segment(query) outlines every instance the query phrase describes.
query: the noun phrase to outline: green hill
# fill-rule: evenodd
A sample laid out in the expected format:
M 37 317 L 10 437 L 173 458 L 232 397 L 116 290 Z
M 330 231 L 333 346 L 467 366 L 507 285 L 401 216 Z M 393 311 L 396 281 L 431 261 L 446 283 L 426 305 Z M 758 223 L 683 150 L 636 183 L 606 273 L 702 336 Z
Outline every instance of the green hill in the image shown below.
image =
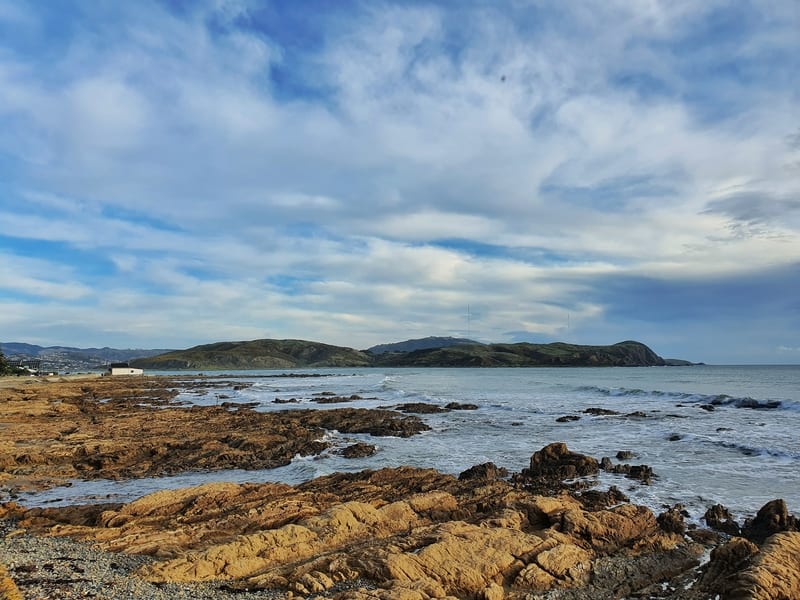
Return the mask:
M 381 366 L 473 367 L 518 367 L 541 366 L 660 366 L 665 364 L 664 360 L 644 344 L 633 341 L 627 341 L 608 346 L 596 346 L 578 345 L 559 342 L 546 344 L 517 343 L 513 344 L 459 345 L 442 348 L 400 353 L 383 354 L 375 358 L 374 363 Z
M 327 367 L 362 367 L 371 365 L 370 355 L 357 350 L 320 343 L 300 340 L 274 340 L 264 339 L 251 341 L 223 342 L 197 346 L 186 350 L 170 352 L 153 357 L 131 361 L 131 365 L 140 368 L 164 370 L 193 369 L 211 370 L 228 369 L 273 369 Z
M 398 342 L 378 345 L 368 348 L 367 352 L 375 355 L 390 352 L 409 352 L 419 350 L 424 350 L 442 348 L 457 345 L 483 345 L 474 340 L 464 338 L 444 337 L 429 336 L 425 338 L 414 339 Z
M 315 342 L 299 340 L 255 340 L 253 341 L 225 342 L 203 345 L 181 351 L 173 351 L 153 357 L 138 359 L 131 362 L 132 366 L 148 369 L 165 370 L 195 369 L 199 370 L 240 369 L 273 369 L 333 367 L 516 367 L 551 366 L 665 366 L 665 361 L 644 344 L 631 340 L 608 346 L 591 346 L 562 343 L 540 344 L 523 343 L 507 344 L 464 344 L 402 352 L 385 352 L 377 355 L 362 351 Z

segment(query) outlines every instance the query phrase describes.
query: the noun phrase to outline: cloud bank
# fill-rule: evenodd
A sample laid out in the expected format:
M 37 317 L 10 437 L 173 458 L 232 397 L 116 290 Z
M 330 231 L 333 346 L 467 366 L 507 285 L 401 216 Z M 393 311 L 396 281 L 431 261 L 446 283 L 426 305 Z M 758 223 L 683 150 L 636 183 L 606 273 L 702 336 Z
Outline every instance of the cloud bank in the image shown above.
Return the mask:
M 466 334 L 468 305 L 471 336 L 484 341 L 528 340 L 603 343 L 640 338 L 663 355 L 715 362 L 794 362 L 800 322 L 800 93 L 800 12 L 794 2 L 580 2 L 563 5 L 533 1 L 273 3 L 234 1 L 32 5 L 0 0 L 0 255 L 0 340 L 51 344 L 176 347 L 227 339 L 300 337 L 356 347 L 419 336 Z

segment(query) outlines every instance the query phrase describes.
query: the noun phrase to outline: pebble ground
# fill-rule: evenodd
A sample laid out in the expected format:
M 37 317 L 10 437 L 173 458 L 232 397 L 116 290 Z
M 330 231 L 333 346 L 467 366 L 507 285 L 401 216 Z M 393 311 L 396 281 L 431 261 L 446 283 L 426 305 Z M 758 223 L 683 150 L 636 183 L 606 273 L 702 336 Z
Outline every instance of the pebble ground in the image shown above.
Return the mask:
M 261 600 L 287 597 L 283 591 L 234 592 L 226 591 L 221 584 L 176 584 L 156 585 L 139 578 L 133 573 L 152 558 L 104 552 L 95 549 L 89 544 L 62 538 L 52 538 L 33 536 L 16 529 L 10 521 L 0 521 L 0 562 L 7 567 L 12 578 L 26 600 L 63 600 L 70 599 L 127 600 L 137 599 L 158 600 Z

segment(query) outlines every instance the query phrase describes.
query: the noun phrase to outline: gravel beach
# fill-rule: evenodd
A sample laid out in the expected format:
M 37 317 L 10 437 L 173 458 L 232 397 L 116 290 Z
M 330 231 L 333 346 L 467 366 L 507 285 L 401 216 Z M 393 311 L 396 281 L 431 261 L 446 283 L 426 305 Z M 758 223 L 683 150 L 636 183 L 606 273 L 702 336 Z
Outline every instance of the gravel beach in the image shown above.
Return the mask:
M 225 599 L 248 600 L 282 598 L 286 595 L 278 591 L 238 592 L 234 593 L 210 584 L 172 584 L 154 585 L 132 574 L 135 570 L 154 559 L 148 557 L 106 552 L 94 549 L 91 544 L 73 541 L 68 539 L 34 536 L 16 528 L 14 522 L 0 520 L 0 564 L 4 564 L 23 596 L 27 600 L 55 600 L 79 598 L 92 598 L 106 600 L 150 599 L 155 600 L 214 600 Z

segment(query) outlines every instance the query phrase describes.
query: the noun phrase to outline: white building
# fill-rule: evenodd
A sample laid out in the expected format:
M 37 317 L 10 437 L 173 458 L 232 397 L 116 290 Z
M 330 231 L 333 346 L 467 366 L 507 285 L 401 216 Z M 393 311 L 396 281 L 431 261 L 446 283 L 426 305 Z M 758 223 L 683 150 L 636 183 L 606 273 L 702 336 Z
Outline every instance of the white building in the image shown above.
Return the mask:
M 130 367 L 128 363 L 111 363 L 106 372 L 107 375 L 143 375 L 144 372 L 143 369 Z

